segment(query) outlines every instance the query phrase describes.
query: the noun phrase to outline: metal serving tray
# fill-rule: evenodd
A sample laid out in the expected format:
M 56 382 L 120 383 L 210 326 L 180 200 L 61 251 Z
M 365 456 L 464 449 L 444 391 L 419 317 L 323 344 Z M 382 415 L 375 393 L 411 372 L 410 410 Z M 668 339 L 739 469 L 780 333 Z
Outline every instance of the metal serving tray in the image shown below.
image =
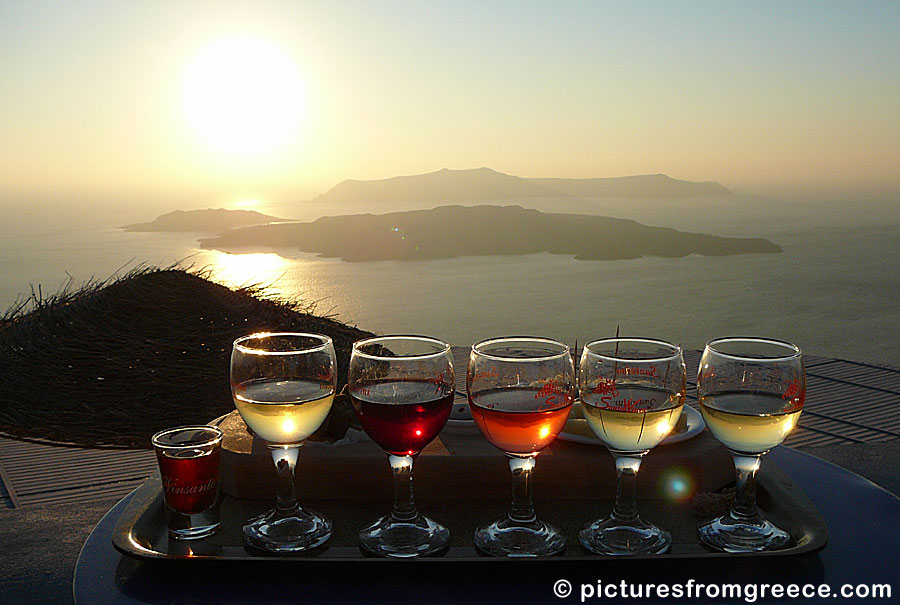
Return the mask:
M 301 499 L 303 505 L 326 514 L 334 521 L 334 532 L 328 543 L 316 551 L 299 555 L 274 555 L 253 550 L 242 544 L 242 525 L 245 520 L 272 507 L 275 498 L 262 500 L 240 499 L 225 495 L 222 502 L 222 526 L 214 536 L 194 541 L 171 541 L 167 535 L 161 486 L 158 473 L 136 490 L 116 526 L 112 538 L 114 546 L 124 554 L 144 560 L 188 561 L 363 561 L 385 561 L 365 556 L 358 548 L 357 531 L 390 509 L 390 501 L 347 499 L 308 501 Z M 755 553 L 731 554 L 711 550 L 699 542 L 696 529 L 702 519 L 695 516 L 690 502 L 659 498 L 653 499 L 639 498 L 638 505 L 641 516 L 671 531 L 673 544 L 669 553 L 628 559 L 698 559 L 716 557 L 781 557 L 814 552 L 824 547 L 827 541 L 827 529 L 821 516 L 802 490 L 772 463 L 765 460 L 759 476 L 758 501 L 764 516 L 791 534 L 794 543 L 784 550 Z M 451 532 L 451 544 L 443 554 L 425 560 L 452 562 L 506 560 L 482 556 L 472 545 L 472 536 L 476 525 L 505 514 L 508 503 L 503 500 L 459 499 L 459 487 L 447 486 L 458 495 L 451 502 L 430 499 L 417 502 L 420 512 L 448 526 Z M 546 494 L 553 491 L 550 485 L 540 485 L 538 489 L 545 498 L 536 500 L 537 513 L 543 519 L 565 529 L 569 539 L 569 547 L 553 560 L 589 561 L 605 558 L 583 550 L 577 540 L 577 531 L 586 521 L 606 516 L 611 508 L 611 498 L 594 501 L 547 498 Z M 315 481 L 315 475 L 306 475 L 306 480 Z

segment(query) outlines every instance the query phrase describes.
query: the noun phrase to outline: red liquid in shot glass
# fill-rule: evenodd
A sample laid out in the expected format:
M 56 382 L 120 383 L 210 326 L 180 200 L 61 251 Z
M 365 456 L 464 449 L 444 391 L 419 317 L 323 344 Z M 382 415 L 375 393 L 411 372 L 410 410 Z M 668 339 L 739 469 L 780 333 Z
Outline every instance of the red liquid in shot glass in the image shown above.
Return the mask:
M 186 449 L 170 455 L 157 450 L 157 456 L 161 474 L 166 503 L 173 510 L 186 514 L 196 514 L 209 508 L 215 501 L 217 493 L 219 458 L 219 448 L 210 452 L 199 449 Z

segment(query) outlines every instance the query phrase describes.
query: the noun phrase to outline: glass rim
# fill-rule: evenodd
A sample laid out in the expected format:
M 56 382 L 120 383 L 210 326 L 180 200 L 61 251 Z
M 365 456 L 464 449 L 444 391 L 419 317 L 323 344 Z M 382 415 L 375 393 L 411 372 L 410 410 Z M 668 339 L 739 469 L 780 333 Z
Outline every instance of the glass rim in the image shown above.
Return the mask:
M 224 437 L 224 433 L 219 427 L 208 425 L 184 425 L 160 430 L 151 437 L 151 443 L 155 448 L 167 450 L 178 449 L 207 447 L 222 441 Z M 201 441 L 181 444 L 170 444 L 160 443 L 159 439 L 163 436 L 170 433 L 187 430 L 204 431 L 212 431 L 214 435 L 209 438 Z
M 677 359 L 683 355 L 683 350 L 681 346 L 671 342 L 655 338 L 641 337 L 610 337 L 608 338 L 596 339 L 585 344 L 583 349 L 585 353 L 607 360 L 616 362 L 643 363 L 657 363 L 674 359 Z M 619 354 L 611 354 L 599 353 L 591 348 L 595 345 L 614 343 L 623 343 L 625 342 L 661 345 L 672 349 L 672 353 L 668 355 L 652 357 L 626 357 Z
M 386 361 L 395 361 L 405 359 L 426 359 L 444 356 L 451 350 L 451 345 L 444 340 L 429 336 L 410 334 L 395 334 L 389 335 L 368 337 L 354 342 L 352 346 L 351 355 L 373 360 Z M 434 352 L 417 354 L 409 354 L 393 356 L 387 356 L 374 354 L 362 351 L 361 347 L 381 341 L 387 342 L 394 341 L 405 341 L 410 341 L 425 342 L 439 345 L 440 349 Z
M 757 362 L 764 361 L 783 361 L 796 359 L 802 357 L 802 351 L 799 346 L 790 342 L 778 339 L 765 337 L 745 336 L 727 336 L 712 339 L 707 342 L 704 348 L 722 357 L 734 360 L 741 361 Z M 727 352 L 717 349 L 715 345 L 728 342 L 739 342 L 756 343 L 770 345 L 777 347 L 782 347 L 791 351 L 788 355 L 757 356 L 741 355 Z
M 261 355 L 292 355 L 314 353 L 325 349 L 329 346 L 334 344 L 331 337 L 326 335 L 313 333 L 297 332 L 258 332 L 240 337 L 233 341 L 233 349 L 246 354 Z M 271 337 L 303 337 L 320 340 L 320 344 L 287 351 L 271 351 L 263 349 L 248 347 L 244 343 L 250 340 L 256 340 Z
M 485 339 L 474 343 L 471 348 L 472 353 L 484 358 L 497 361 L 510 362 L 521 362 L 550 361 L 561 358 L 571 354 L 570 347 L 564 342 L 548 337 L 526 336 L 503 336 Z M 549 344 L 563 347 L 560 352 L 542 356 L 522 357 L 514 357 L 501 355 L 497 355 L 483 351 L 479 348 L 492 344 L 504 342 L 505 341 L 513 342 Z

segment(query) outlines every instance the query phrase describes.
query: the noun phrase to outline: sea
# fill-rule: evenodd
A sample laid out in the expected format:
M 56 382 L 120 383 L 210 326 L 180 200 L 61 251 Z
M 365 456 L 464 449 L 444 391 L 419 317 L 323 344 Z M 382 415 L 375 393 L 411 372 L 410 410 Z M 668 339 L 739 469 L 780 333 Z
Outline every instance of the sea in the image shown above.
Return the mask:
M 198 247 L 199 233 L 130 233 L 118 228 L 130 222 L 149 221 L 174 207 L 123 205 L 93 209 L 89 203 L 74 206 L 0 205 L 0 308 L 9 309 L 33 297 L 46 297 L 64 288 L 118 276 L 140 266 L 177 266 L 208 270 L 212 279 L 229 286 L 262 285 L 274 296 L 299 299 L 313 306 L 316 312 L 376 333 L 430 334 L 462 347 L 498 335 L 543 335 L 575 344 L 615 334 L 658 337 L 698 350 L 711 338 L 729 335 L 759 335 L 793 341 L 807 353 L 900 368 L 900 204 L 891 202 L 864 204 L 851 201 L 790 202 L 747 198 L 740 203 L 715 205 L 702 201 L 594 207 L 596 213 L 635 219 L 643 223 L 717 235 L 767 238 L 781 246 L 783 253 L 600 261 L 585 261 L 562 255 L 461 256 L 444 260 L 351 262 L 285 249 L 215 251 Z M 304 219 L 329 213 L 329 209 L 306 209 Z M 287 217 L 286 206 L 274 208 L 273 214 Z M 572 211 L 592 210 L 586 203 Z

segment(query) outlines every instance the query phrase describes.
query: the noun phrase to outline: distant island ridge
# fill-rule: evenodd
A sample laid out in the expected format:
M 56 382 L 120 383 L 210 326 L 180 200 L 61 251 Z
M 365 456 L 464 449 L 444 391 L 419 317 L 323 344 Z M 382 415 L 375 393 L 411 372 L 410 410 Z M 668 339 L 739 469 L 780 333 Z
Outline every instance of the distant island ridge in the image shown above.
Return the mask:
M 609 260 L 632 259 L 645 256 L 682 257 L 691 254 L 714 256 L 754 253 L 779 253 L 781 248 L 770 241 L 760 238 L 734 238 L 679 231 L 671 228 L 646 226 L 632 220 L 577 214 L 546 213 L 516 205 L 505 206 L 489 205 L 470 206 L 450 205 L 426 210 L 322 217 L 312 222 L 288 222 L 237 228 L 214 237 L 199 240 L 201 247 L 230 251 L 239 248 L 267 249 L 289 247 L 305 252 L 352 261 L 445 259 L 462 256 L 513 255 L 543 253 L 570 255 L 583 260 Z
M 643 175 L 607 178 L 526 178 L 505 174 L 484 167 L 475 169 L 452 170 L 444 169 L 429 173 L 372 180 L 344 180 L 323 194 L 297 204 L 299 209 L 303 204 L 334 210 L 337 215 L 379 209 L 386 211 L 413 210 L 453 204 L 474 205 L 488 203 L 545 202 L 549 210 L 572 211 L 574 202 L 582 200 L 608 201 L 673 200 L 680 198 L 722 198 L 732 192 L 717 182 L 694 182 L 675 179 L 663 174 Z M 291 220 L 247 210 L 208 209 L 201 210 L 178 210 L 159 216 L 153 221 L 125 225 L 119 228 L 131 232 L 198 232 L 217 233 L 239 227 Z
M 188 211 L 177 210 L 160 216 L 153 221 L 122 226 L 120 229 L 131 232 L 200 232 L 217 233 L 238 227 L 283 221 L 283 219 L 253 211 L 243 210 L 228 210 L 220 208 Z
M 484 168 L 461 170 L 439 170 L 431 173 L 374 180 L 346 180 L 308 202 L 335 213 L 310 222 L 290 222 L 254 211 L 215 209 L 171 212 L 152 221 L 122 227 L 130 231 L 193 231 L 219 234 L 199 240 L 202 247 L 222 250 L 287 248 L 352 261 L 437 259 L 484 255 L 515 255 L 537 253 L 568 254 L 584 260 L 632 259 L 644 256 L 679 257 L 694 254 L 713 256 L 752 253 L 778 253 L 780 246 L 761 238 L 729 238 L 644 225 L 635 221 L 588 214 L 558 213 L 555 208 L 573 210 L 577 200 L 617 200 L 630 205 L 645 199 L 677 204 L 679 199 L 700 198 L 713 205 L 732 193 L 719 183 L 682 181 L 661 174 L 606 178 L 569 179 L 561 178 L 523 178 Z M 517 201 L 527 205 L 537 200 L 546 201 L 549 212 L 521 207 Z M 394 211 L 371 215 L 368 208 Z M 499 200 L 502 206 L 484 200 Z
M 718 182 L 694 182 L 674 179 L 662 174 L 643 175 L 608 178 L 526 178 L 505 174 L 482 166 L 476 169 L 454 170 L 444 169 L 430 173 L 373 180 L 345 180 L 326 192 L 310 200 L 309 203 L 330 204 L 335 207 L 364 203 L 373 207 L 388 203 L 396 204 L 429 203 L 444 205 L 491 201 L 513 201 L 523 199 L 606 198 L 638 198 L 657 199 L 729 195 L 730 191 Z

